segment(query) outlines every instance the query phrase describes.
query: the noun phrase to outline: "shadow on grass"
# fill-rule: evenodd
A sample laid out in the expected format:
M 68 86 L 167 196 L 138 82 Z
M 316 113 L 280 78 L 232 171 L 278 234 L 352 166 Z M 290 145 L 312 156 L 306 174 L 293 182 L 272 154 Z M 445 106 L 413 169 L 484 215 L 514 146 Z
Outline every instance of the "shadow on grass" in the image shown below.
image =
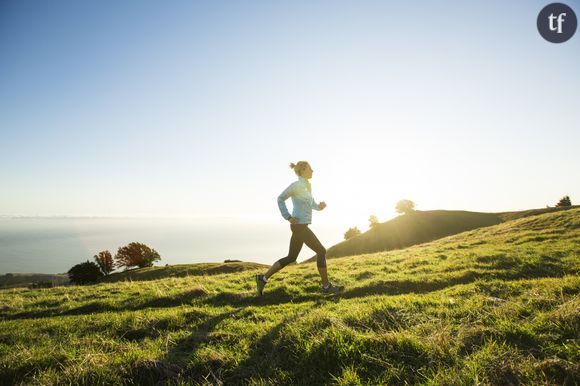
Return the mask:
M 155 319 L 151 320 L 143 326 L 136 328 L 120 329 L 114 332 L 118 338 L 132 341 L 140 341 L 146 338 L 155 338 L 172 331 L 180 330 L 184 328 L 182 323 L 175 324 L 170 318 L 163 319 Z M 208 318 L 208 314 L 195 310 L 184 312 L 182 315 L 185 320 L 185 325 L 190 326 L 188 325 L 196 324 Z M 144 364 L 144 367 L 148 367 L 151 364 Z
M 311 311 L 314 308 L 321 302 L 317 302 L 316 304 L 291 314 L 273 327 L 269 331 L 253 344 L 248 358 L 236 364 L 229 369 L 223 368 L 221 363 L 204 362 L 203 365 L 192 366 L 184 375 L 191 381 L 195 382 L 211 380 L 211 383 L 234 385 L 246 383 L 249 378 L 258 376 L 262 378 L 267 378 L 273 376 L 281 370 L 286 371 L 300 371 L 292 366 L 293 361 L 285 357 L 292 354 L 290 352 L 280 348 L 274 343 L 281 334 L 284 327 L 294 322 Z
M 202 303 L 213 306 L 222 306 L 227 305 L 236 306 L 257 306 L 274 305 L 286 303 L 299 303 L 316 300 L 320 298 L 320 294 L 314 293 L 297 295 L 290 293 L 283 287 L 280 287 L 270 291 L 265 292 L 263 296 L 258 296 L 252 292 L 242 292 L 238 293 L 226 292 L 222 292 L 206 298 L 202 300 Z
M 429 364 L 426 348 L 409 341 L 394 339 L 383 341 L 378 338 L 369 339 L 343 333 L 333 325 L 324 323 L 309 325 L 304 337 L 311 336 L 319 343 L 305 344 L 296 342 L 296 337 L 287 337 L 285 329 L 294 324 L 302 317 L 308 314 L 321 303 L 320 302 L 294 313 L 273 327 L 252 346 L 247 358 L 237 364 L 230 370 L 220 371 L 219 367 L 208 367 L 204 371 L 219 375 L 223 384 L 243 384 L 253 377 L 255 382 L 275 378 L 280 385 L 288 384 L 321 385 L 329 384 L 333 375 L 338 377 L 346 367 L 356 367 L 358 372 L 366 379 L 376 379 L 391 369 L 393 363 L 404 363 L 397 371 L 402 378 L 393 384 L 413 384 L 418 382 L 416 370 Z M 366 353 L 387 357 L 382 360 L 367 356 Z
M 0 314 L 0 320 L 32 319 L 58 316 L 83 315 L 114 311 L 118 312 L 127 311 L 135 311 L 150 308 L 161 308 L 176 307 L 189 304 L 194 300 L 202 297 L 208 293 L 200 289 L 193 290 L 171 296 L 150 298 L 145 301 L 135 303 L 139 300 L 135 298 L 130 298 L 119 304 L 115 304 L 99 301 L 94 301 L 68 310 L 50 309 L 18 313 L 13 315 L 4 315 Z
M 371 283 L 368 285 L 347 290 L 339 296 L 345 298 L 350 298 L 363 297 L 371 295 L 396 295 L 412 293 L 425 293 L 440 290 L 454 285 L 471 283 L 484 276 L 477 272 L 471 271 L 467 271 L 461 275 L 453 277 L 447 280 L 433 280 L 429 281 L 405 280 L 393 280 L 387 281 L 383 280 Z
M 424 293 L 441 290 L 447 287 L 451 287 L 457 285 L 473 283 L 478 280 L 500 280 L 509 281 L 527 279 L 552 278 L 559 278 L 571 273 L 562 262 L 555 258 L 544 256 L 536 261 L 519 262 L 517 269 L 508 270 L 504 269 L 495 270 L 496 265 L 493 265 L 490 270 L 468 270 L 456 276 L 439 279 L 434 275 L 414 280 L 384 280 L 376 281 L 364 286 L 354 288 L 346 291 L 339 296 L 345 298 L 351 298 L 362 297 L 372 295 L 398 295 L 410 293 Z M 496 261 L 497 266 L 505 267 L 504 263 L 500 261 Z
M 197 324 L 191 330 L 190 335 L 176 342 L 167 354 L 165 358 L 161 360 L 148 360 L 135 363 L 129 371 L 129 376 L 139 385 L 152 385 L 167 384 L 168 382 L 186 378 L 190 379 L 194 377 L 199 380 L 207 380 L 207 378 L 202 378 L 201 373 L 193 373 L 182 370 L 192 355 L 204 344 L 212 341 L 211 334 L 220 323 L 225 320 L 236 316 L 241 311 L 240 309 L 211 316 L 203 316 L 195 311 L 192 315 L 186 314 L 186 320 L 192 320 L 202 318 L 201 323 Z
M 0 366 L 0 385 L 21 385 L 32 384 L 33 382 L 31 374 L 44 371 L 51 368 L 55 368 L 55 363 L 64 363 L 68 358 L 63 354 L 55 354 L 53 355 L 49 355 L 32 358 L 7 366 Z

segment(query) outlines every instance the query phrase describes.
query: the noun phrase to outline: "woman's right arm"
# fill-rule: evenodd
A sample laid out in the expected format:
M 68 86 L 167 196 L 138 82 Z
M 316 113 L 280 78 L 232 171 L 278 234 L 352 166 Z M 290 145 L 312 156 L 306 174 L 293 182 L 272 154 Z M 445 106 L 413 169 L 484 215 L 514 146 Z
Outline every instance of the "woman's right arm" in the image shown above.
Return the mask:
M 279 209 L 283 218 L 287 220 L 292 216 L 290 214 L 285 203 L 286 200 L 293 195 L 296 182 L 295 182 L 291 184 L 278 196 L 277 200 Z

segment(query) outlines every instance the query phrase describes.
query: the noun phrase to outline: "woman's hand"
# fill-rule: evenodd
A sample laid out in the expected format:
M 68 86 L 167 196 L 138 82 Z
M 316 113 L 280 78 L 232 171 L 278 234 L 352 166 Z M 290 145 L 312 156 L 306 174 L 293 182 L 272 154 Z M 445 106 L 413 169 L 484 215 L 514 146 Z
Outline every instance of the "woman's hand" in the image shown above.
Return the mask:
M 298 219 L 295 218 L 291 216 L 291 217 L 288 218 L 288 221 L 292 224 L 296 224 L 298 223 Z
M 325 202 L 323 201 L 319 203 L 319 206 L 321 210 L 325 208 L 327 206 Z

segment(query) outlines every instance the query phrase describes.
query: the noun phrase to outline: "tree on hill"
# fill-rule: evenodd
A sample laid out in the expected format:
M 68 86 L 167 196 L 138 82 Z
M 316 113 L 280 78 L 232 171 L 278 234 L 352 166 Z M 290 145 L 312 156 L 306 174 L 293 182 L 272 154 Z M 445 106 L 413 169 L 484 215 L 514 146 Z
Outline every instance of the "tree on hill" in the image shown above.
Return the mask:
M 114 261 L 111 253 L 107 250 L 99 252 L 97 255 L 94 255 L 94 258 L 101 271 L 104 275 L 109 275 L 114 269 Z
M 379 221 L 377 217 L 378 216 L 372 215 L 369 218 L 369 228 L 371 229 L 378 225 L 379 223 Z
M 344 234 L 344 239 L 347 240 L 355 236 L 357 236 L 361 234 L 361 231 L 356 227 L 351 227 L 353 228 L 349 228 Z
M 117 253 L 115 256 L 116 266 L 128 268 L 136 266 L 140 268 L 147 267 L 151 267 L 155 261 L 162 260 L 158 252 L 142 243 L 132 242 L 125 246 L 119 248 Z
M 82 284 L 93 283 L 97 281 L 103 274 L 97 264 L 93 262 L 87 260 L 86 262 L 78 264 L 72 267 L 68 272 L 69 279 L 71 283 L 76 284 Z
M 556 207 L 565 207 L 572 206 L 571 200 L 570 200 L 569 196 L 565 195 L 567 196 L 562 197 L 556 205 Z
M 398 201 L 395 208 L 397 213 L 401 213 L 408 214 L 414 212 L 415 208 L 415 204 L 413 201 L 404 199 L 406 200 L 402 200 Z

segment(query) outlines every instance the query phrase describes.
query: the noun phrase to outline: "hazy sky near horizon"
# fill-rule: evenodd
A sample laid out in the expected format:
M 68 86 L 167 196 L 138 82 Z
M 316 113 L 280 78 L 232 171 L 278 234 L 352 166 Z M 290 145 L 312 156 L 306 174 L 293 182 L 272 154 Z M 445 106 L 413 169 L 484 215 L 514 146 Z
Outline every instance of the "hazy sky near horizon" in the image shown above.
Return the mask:
M 2 1 L 0 5 L 0 214 L 26 215 L 165 216 L 281 220 L 275 198 L 295 177 L 287 163 L 308 159 L 314 169 L 313 196 L 329 205 L 313 222 L 365 226 L 371 213 L 383 220 L 394 215 L 395 202 L 406 197 L 416 202 L 418 209 L 458 209 L 478 211 L 504 211 L 552 206 L 565 194 L 580 202 L 580 97 L 580 32 L 565 44 L 550 44 L 537 33 L 536 17 L 547 1 L 425 1 L 403 2 L 379 1 L 100 1 Z M 580 1 L 567 2 L 580 17 Z

